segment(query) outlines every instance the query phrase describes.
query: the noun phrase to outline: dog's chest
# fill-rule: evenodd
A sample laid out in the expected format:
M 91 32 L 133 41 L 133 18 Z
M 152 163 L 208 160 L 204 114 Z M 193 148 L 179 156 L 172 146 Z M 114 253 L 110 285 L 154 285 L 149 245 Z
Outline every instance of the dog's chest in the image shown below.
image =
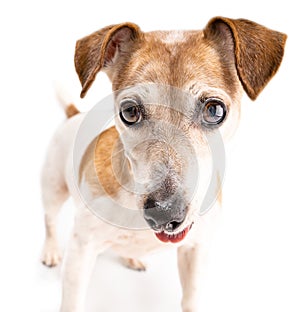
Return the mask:
M 155 236 L 151 230 L 133 231 L 119 230 L 115 237 L 111 243 L 111 248 L 121 256 L 124 257 L 138 257 L 136 258 L 142 257 L 150 253 L 158 250 L 164 248 L 168 247 L 168 245 L 160 242 Z

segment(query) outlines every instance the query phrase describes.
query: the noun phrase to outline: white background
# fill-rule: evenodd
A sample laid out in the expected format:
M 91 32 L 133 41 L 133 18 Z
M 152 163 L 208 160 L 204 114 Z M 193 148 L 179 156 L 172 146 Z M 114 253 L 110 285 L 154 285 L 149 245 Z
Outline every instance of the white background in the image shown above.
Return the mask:
M 1 288 L 0 311 L 32 311 L 53 312 L 58 310 L 60 295 L 60 268 L 51 270 L 40 266 L 39 259 L 44 236 L 39 184 L 39 173 L 48 141 L 55 127 L 63 120 L 64 116 L 55 100 L 52 84 L 56 80 L 61 81 L 74 97 L 75 102 L 82 110 L 86 110 L 110 92 L 110 86 L 105 76 L 100 74 L 94 86 L 84 101 L 79 99 L 80 85 L 73 66 L 74 45 L 76 40 L 106 25 L 127 21 L 135 22 L 145 31 L 159 29 L 202 29 L 211 17 L 218 15 L 236 18 L 247 18 L 289 34 L 285 56 L 280 71 L 254 103 L 244 97 L 241 123 L 238 133 L 227 149 L 227 162 L 224 195 L 223 219 L 212 246 L 206 284 L 201 300 L 201 312 L 300 311 L 300 269 L 299 140 L 300 132 L 299 69 L 299 25 L 296 1 L 183 1 L 179 2 L 155 1 L 36 1 L 3 1 L 0 10 L 0 65 L 1 93 L 0 134 L 1 150 L 0 173 L 1 184 L 0 237 L 1 243 L 0 278 Z M 179 312 L 180 288 L 176 267 L 175 253 L 171 251 L 146 258 L 149 270 L 145 273 L 135 273 L 120 266 L 113 255 L 100 257 L 92 279 L 88 297 L 88 312 L 103 311 L 166 311 Z M 69 202 L 60 220 L 60 236 L 63 246 L 71 225 L 72 208 Z

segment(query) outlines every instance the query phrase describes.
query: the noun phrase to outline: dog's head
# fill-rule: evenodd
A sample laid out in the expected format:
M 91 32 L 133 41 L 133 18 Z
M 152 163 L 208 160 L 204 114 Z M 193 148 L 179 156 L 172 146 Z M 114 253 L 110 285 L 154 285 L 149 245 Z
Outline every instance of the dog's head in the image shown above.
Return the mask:
M 78 41 L 76 47 L 75 64 L 82 86 L 81 97 L 85 95 L 100 70 L 106 72 L 112 83 L 115 96 L 116 124 L 136 186 L 137 199 L 144 212 L 145 219 L 154 230 L 160 233 L 177 233 L 176 235 L 160 234 L 160 239 L 175 241 L 182 237 L 189 227 L 199 206 L 199 201 L 191 199 L 196 191 L 200 194 L 194 198 L 201 198 L 199 185 L 205 188 L 208 169 L 203 165 L 199 165 L 199 160 L 205 160 L 208 153 L 207 137 L 212 136 L 217 131 L 225 138 L 233 133 L 238 123 L 241 97 L 243 89 L 251 99 L 255 99 L 276 72 L 282 60 L 286 36 L 250 21 L 241 19 L 236 20 L 218 17 L 211 20 L 203 31 L 160 31 L 145 33 L 135 24 L 130 23 L 108 26 Z M 198 172 L 202 180 L 197 182 Z

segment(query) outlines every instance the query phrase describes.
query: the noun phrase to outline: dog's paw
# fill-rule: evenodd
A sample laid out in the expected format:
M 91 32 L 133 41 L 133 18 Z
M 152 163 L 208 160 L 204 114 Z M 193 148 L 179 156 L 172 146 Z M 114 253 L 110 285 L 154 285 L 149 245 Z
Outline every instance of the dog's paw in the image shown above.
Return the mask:
M 129 258 L 122 258 L 122 262 L 124 266 L 133 270 L 140 271 L 146 271 L 146 267 L 144 263 L 141 261 L 137 259 Z
M 60 262 L 62 258 L 62 256 L 58 246 L 56 242 L 52 240 L 46 240 L 42 254 L 41 261 L 44 265 L 49 267 L 53 267 L 57 266 Z

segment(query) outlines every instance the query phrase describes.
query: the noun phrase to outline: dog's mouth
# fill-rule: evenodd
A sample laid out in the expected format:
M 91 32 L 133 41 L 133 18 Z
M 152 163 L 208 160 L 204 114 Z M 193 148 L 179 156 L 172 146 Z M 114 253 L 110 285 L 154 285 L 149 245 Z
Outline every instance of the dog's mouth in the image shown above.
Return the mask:
M 183 240 L 186 236 L 191 228 L 193 224 L 192 222 L 192 224 L 183 229 L 181 232 L 175 234 L 171 233 L 168 233 L 164 231 L 159 232 L 155 232 L 156 237 L 161 241 L 165 243 L 169 242 L 173 243 L 177 243 Z

